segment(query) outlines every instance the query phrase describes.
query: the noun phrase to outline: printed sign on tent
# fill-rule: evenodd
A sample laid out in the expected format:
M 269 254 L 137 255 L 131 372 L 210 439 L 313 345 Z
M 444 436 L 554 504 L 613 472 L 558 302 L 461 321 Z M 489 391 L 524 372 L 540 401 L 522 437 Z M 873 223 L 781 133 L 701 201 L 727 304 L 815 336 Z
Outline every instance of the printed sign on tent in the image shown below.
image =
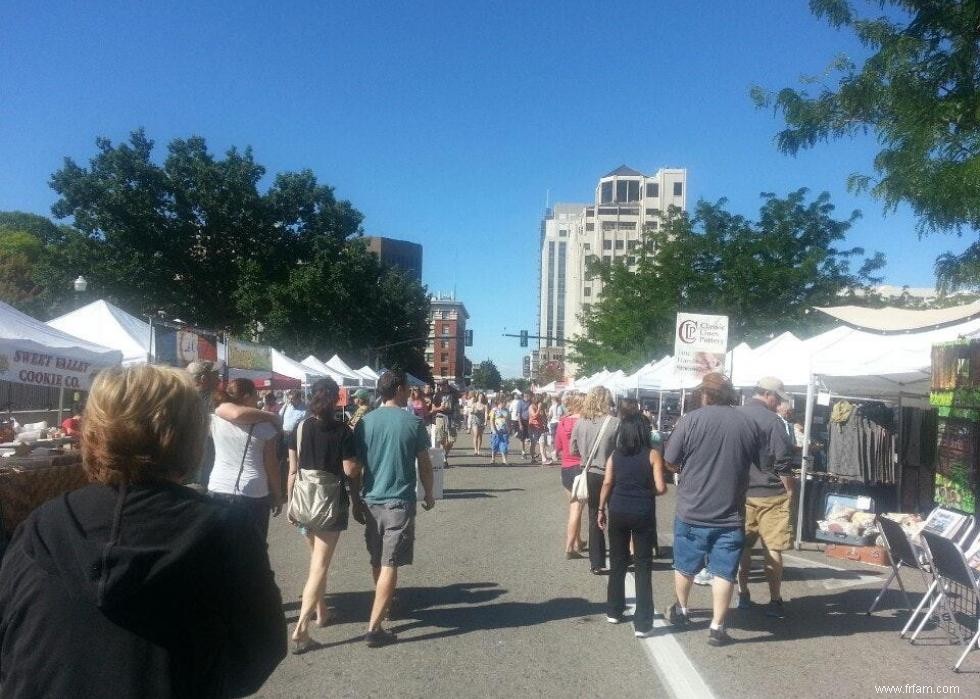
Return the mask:
M 215 335 L 196 332 L 188 330 L 153 326 L 153 339 L 154 357 L 156 362 L 179 367 L 183 367 L 197 360 L 217 361 L 217 339 Z
M 56 352 L 40 352 L 17 348 L 12 344 L 0 346 L 0 380 L 29 385 L 80 390 L 88 390 L 96 373 L 107 365 L 94 365 L 93 363 L 61 355 Z
M 272 372 L 272 348 L 229 338 L 227 348 L 227 365 L 231 368 Z
M 678 313 L 677 318 L 675 338 L 675 348 L 676 374 L 682 379 L 699 380 L 705 375 L 712 372 L 724 373 L 728 339 L 728 317 L 724 316 Z

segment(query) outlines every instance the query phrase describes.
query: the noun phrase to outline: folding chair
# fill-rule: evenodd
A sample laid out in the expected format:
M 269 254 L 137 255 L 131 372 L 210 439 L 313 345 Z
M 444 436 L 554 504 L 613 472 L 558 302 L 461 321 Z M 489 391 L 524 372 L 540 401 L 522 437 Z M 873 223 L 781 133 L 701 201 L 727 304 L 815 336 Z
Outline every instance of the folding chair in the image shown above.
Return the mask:
M 926 592 L 900 633 L 900 638 L 904 638 L 914 622 L 927 603 L 930 605 L 910 638 L 913 644 L 943 599 L 942 595 L 937 593 L 937 590 L 941 591 L 941 579 L 936 574 L 931 564 L 928 549 L 918 558 L 922 561 L 920 569 L 931 574 L 933 579 Z M 974 530 L 974 520 L 971 516 L 967 521 L 957 536 L 950 540 L 959 547 L 965 546 L 972 537 Z M 918 547 L 913 545 L 913 552 Z
M 879 530 L 884 538 L 890 561 L 892 572 L 882 587 L 879 593 L 866 614 L 871 615 L 878 606 L 894 579 L 897 582 L 905 602 L 905 608 L 912 612 L 912 605 L 900 575 L 900 568 L 905 567 L 917 570 L 923 578 L 924 582 L 928 582 L 927 571 L 923 570 L 923 564 L 917 555 L 901 525 L 890 518 L 880 515 L 876 518 Z
M 954 583 L 963 587 L 973 594 L 973 619 L 977 624 L 977 630 L 954 666 L 954 671 L 958 671 L 961 664 L 980 638 L 980 616 L 977 611 L 980 606 L 980 583 L 975 572 L 970 568 L 962 549 L 954 542 L 925 530 L 922 535 L 927 547 L 935 576 L 946 583 L 938 585 L 938 598 L 951 622 L 956 628 L 959 642 L 963 644 L 964 638 L 950 605 L 947 592 L 949 583 Z

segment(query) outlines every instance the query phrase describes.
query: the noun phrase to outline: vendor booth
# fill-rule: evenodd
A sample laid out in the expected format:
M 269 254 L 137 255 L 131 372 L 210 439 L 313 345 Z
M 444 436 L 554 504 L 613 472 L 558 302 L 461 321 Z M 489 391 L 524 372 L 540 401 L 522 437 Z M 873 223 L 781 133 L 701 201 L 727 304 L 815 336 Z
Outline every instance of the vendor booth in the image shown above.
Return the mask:
M 148 323 L 103 300 L 98 300 L 69 313 L 48 321 L 47 325 L 89 342 L 119 350 L 122 354 L 123 365 L 145 363 L 149 357 L 151 329 Z

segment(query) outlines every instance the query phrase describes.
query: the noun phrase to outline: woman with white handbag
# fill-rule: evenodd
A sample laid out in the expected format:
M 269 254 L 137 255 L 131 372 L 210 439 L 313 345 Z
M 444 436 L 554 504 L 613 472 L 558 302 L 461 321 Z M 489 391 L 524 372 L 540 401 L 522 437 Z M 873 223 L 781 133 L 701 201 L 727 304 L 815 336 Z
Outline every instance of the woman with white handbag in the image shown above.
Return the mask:
M 597 575 L 602 574 L 606 565 L 606 545 L 605 536 L 597 521 L 600 491 L 602 487 L 607 459 L 614 450 L 619 419 L 611 414 L 613 403 L 611 391 L 603 386 L 597 386 L 590 390 L 585 399 L 580 418 L 573 427 L 571 451 L 581 457 L 582 473 L 573 484 L 571 497 L 582 498 L 581 480 L 585 481 L 586 486 L 589 518 L 589 553 L 591 572 Z
M 340 393 L 337 383 L 330 377 L 314 383 L 309 409 L 311 416 L 299 423 L 289 441 L 288 519 L 303 530 L 311 544 L 311 561 L 298 621 L 291 637 L 293 654 L 303 653 L 317 646 L 309 634 L 309 623 L 315 613 L 321 626 L 327 622 L 324 599 L 328 570 L 341 533 L 348 528 L 351 495 L 357 499 L 360 488 L 354 476 L 356 472 L 354 443 L 351 429 L 341 420 L 337 419 L 337 404 Z M 364 523 L 359 516 L 360 508 L 355 506 L 355 520 Z

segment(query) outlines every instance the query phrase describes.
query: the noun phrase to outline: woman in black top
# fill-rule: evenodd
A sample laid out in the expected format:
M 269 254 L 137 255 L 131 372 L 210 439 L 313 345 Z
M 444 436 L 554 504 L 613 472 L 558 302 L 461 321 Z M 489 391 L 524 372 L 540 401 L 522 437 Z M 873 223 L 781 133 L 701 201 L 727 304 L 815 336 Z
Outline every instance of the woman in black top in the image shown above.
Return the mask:
M 655 495 L 666 493 L 662 458 L 659 452 L 651 449 L 649 427 L 640 415 L 630 414 L 621 418 L 616 448 L 607 461 L 599 499 L 598 522 L 600 527 L 608 532 L 610 553 L 610 571 L 607 590 L 607 620 L 614 624 L 622 621 L 625 608 L 625 579 L 630 540 L 634 542 L 636 594 L 636 607 L 633 619 L 635 635 L 641 638 L 647 636 L 652 629 L 653 615 L 653 603 L 651 569 L 653 548 L 655 544 Z
M 356 498 L 360 487 L 351 474 L 355 473 L 353 437 L 350 428 L 343 422 L 336 419 L 336 406 L 340 395 L 339 387 L 333 379 L 325 378 L 314 384 L 310 408 L 311 417 L 306 418 L 291 434 L 289 444 L 289 461 L 288 492 L 291 499 L 298 469 L 326 471 L 349 483 L 350 491 Z M 323 530 L 316 531 L 308 529 L 304 531 L 311 545 L 311 560 L 308 578 L 304 588 L 302 604 L 297 624 L 292 635 L 293 654 L 303 653 L 316 645 L 309 634 L 309 621 L 315 613 L 320 626 L 325 625 L 326 615 L 323 603 L 328 569 L 341 533 L 348 528 L 350 497 L 342 486 L 339 515 L 334 523 Z M 302 443 L 298 444 L 300 425 L 302 426 Z

